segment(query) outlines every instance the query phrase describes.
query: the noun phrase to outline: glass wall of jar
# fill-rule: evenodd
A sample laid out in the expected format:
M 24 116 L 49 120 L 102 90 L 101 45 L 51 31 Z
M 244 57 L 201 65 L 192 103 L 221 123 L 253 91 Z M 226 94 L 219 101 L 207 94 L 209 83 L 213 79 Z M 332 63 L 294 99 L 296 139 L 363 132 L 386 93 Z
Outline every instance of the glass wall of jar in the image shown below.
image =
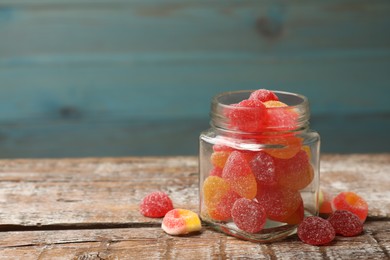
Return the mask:
M 224 233 L 244 239 L 259 242 L 268 242 L 283 238 L 291 234 L 295 233 L 297 225 L 302 221 L 305 215 L 318 215 L 319 170 L 320 140 L 319 134 L 309 129 L 309 106 L 307 98 L 301 95 L 285 92 L 273 91 L 280 101 L 265 102 L 261 105 L 248 99 L 253 91 L 236 91 L 219 94 L 212 99 L 211 110 L 211 128 L 201 133 L 200 138 L 199 165 L 200 216 L 203 222 Z

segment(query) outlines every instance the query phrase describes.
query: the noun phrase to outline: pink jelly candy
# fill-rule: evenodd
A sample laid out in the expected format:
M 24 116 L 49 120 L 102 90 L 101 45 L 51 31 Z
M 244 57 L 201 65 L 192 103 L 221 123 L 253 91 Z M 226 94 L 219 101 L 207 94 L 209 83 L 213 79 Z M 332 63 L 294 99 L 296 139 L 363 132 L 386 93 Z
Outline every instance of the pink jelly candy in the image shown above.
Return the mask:
M 305 243 L 312 245 L 322 245 L 330 243 L 335 237 L 335 231 L 331 224 L 328 221 L 316 216 L 312 216 L 304 219 L 298 227 L 298 237 Z
M 256 180 L 253 174 L 246 158 L 243 154 L 237 151 L 233 151 L 230 155 L 226 162 L 225 166 L 222 173 L 222 178 L 226 180 L 230 185 L 233 190 L 241 196 L 249 199 L 253 199 L 256 195 L 257 189 L 257 185 Z
M 349 192 L 342 192 L 335 197 L 333 198 L 332 205 L 333 210 L 346 210 L 351 212 L 355 214 L 359 217 L 362 222 L 364 222 L 368 214 L 368 205 L 366 201 L 361 197 L 355 193 L 353 192 L 347 191 Z
M 159 191 L 157 191 L 149 194 L 141 201 L 140 208 L 140 213 L 145 216 L 147 217 L 156 218 L 164 217 L 167 212 L 173 209 L 173 205 L 171 200 L 167 194 L 163 192 Z
M 270 101 L 272 100 L 277 101 L 279 100 L 277 96 L 271 91 L 266 89 L 260 89 L 251 93 L 249 100 L 257 100 L 263 102 Z
M 197 214 L 189 210 L 183 209 L 173 209 L 166 214 L 163 220 L 162 225 L 162 229 L 167 233 L 171 235 L 180 235 L 198 231 L 201 230 L 201 223 L 199 218 Z
M 265 208 L 267 215 L 269 219 L 281 222 L 286 222 L 290 216 L 296 212 L 301 204 L 302 200 L 300 193 L 298 191 L 286 188 L 275 186 L 259 186 L 258 192 L 256 196 L 259 203 Z
M 277 183 L 275 170 L 275 159 L 270 155 L 262 151 L 260 151 L 251 159 L 249 163 L 253 173 L 259 185 L 274 185 Z
M 238 228 L 244 231 L 251 233 L 256 233 L 260 231 L 263 227 L 266 221 L 266 213 L 263 207 L 258 203 L 254 201 L 245 198 L 241 198 L 236 200 L 232 208 L 232 217 L 234 222 Z
M 312 167 L 309 161 L 307 153 L 303 150 L 300 150 L 295 156 L 289 159 L 279 159 L 275 160 L 276 170 L 275 169 L 276 174 L 276 178 L 279 185 L 292 189 L 299 190 L 304 188 L 309 185 L 312 181 L 314 177 L 314 172 Z
M 232 128 L 246 132 L 256 132 L 264 128 L 264 125 L 266 113 L 266 109 L 264 105 L 261 101 L 255 100 L 245 100 L 233 105 L 226 109 L 226 115 L 230 120 L 230 124 Z
M 348 237 L 355 236 L 359 234 L 363 231 L 363 224 L 359 217 L 351 212 L 344 210 L 336 210 L 328 219 L 328 220 L 333 227 L 337 235 L 338 234 Z

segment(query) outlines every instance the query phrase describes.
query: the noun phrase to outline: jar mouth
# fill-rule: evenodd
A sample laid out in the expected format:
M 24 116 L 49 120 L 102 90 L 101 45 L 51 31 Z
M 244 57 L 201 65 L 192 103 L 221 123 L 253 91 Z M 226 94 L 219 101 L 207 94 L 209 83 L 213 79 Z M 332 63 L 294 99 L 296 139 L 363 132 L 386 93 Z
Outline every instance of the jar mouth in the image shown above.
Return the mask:
M 248 132 L 252 133 L 257 132 L 289 131 L 298 130 L 307 127 L 310 115 L 308 98 L 300 94 L 290 92 L 271 90 L 278 97 L 279 101 L 284 103 L 288 106 L 280 107 L 248 107 L 238 106 L 237 104 L 242 101 L 249 98 L 250 94 L 256 90 L 242 90 L 236 91 L 223 92 L 213 97 L 211 105 L 211 125 L 215 127 L 231 131 Z M 291 118 L 283 117 L 283 115 L 295 115 Z M 237 124 L 232 124 L 233 121 L 242 122 Z M 268 120 L 274 123 L 265 123 Z M 270 115 L 275 116 L 272 119 Z

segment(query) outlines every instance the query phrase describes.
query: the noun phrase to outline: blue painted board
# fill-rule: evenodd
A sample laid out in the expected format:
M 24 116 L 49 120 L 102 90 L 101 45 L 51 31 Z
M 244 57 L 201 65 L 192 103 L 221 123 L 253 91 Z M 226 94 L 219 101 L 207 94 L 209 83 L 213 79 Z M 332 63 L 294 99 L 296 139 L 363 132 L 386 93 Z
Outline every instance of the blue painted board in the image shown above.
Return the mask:
M 0 5 L 0 157 L 122 156 L 129 155 L 195 154 L 198 133 L 207 126 L 210 99 L 214 95 L 223 91 L 246 89 L 267 88 L 296 92 L 308 96 L 312 109 L 312 126 L 323 135 L 323 151 L 336 152 L 378 152 L 389 151 L 390 79 L 390 36 L 387 32 L 390 25 L 390 3 L 384 0 L 366 1 L 333 0 L 324 2 L 303 0 L 291 2 L 283 1 L 209 1 L 167 0 L 163 1 L 107 0 L 1 0 Z

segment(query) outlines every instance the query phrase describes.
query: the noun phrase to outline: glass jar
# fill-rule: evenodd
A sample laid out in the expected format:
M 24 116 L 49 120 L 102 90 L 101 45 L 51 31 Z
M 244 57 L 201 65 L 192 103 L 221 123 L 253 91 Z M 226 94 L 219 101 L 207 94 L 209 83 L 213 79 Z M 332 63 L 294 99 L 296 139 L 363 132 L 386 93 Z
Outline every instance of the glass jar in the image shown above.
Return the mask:
M 306 97 L 292 93 L 277 91 L 273 91 L 286 106 L 265 108 L 266 107 L 243 107 L 235 105 L 243 100 L 248 99 L 252 91 L 233 91 L 219 94 L 212 99 L 211 110 L 211 128 L 201 133 L 200 138 L 199 170 L 200 214 L 202 221 L 218 231 L 247 240 L 258 242 L 269 242 L 283 238 L 296 232 L 297 225 L 308 215 L 318 215 L 319 168 L 320 140 L 319 134 L 309 129 L 309 105 Z

